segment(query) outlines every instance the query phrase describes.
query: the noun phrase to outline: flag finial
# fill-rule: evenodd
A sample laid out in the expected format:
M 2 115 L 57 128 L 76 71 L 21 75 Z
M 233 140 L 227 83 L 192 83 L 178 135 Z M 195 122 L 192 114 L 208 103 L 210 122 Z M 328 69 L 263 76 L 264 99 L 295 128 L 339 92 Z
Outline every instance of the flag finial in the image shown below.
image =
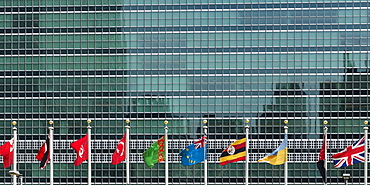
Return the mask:
M 329 123 L 328 122 L 327 120 L 323 120 L 325 121 L 323 122 L 325 125 Z
M 249 119 L 246 119 L 245 122 L 245 127 L 246 129 L 249 128 Z
M 365 119 L 364 124 L 367 125 L 368 123 L 367 119 L 366 121 Z
M 12 121 L 12 125 L 15 125 L 13 126 L 17 125 L 17 122 L 16 121 Z
M 51 125 L 54 123 L 51 119 L 49 122 L 50 126 Z
M 202 121 L 204 122 L 202 123 L 207 124 L 208 121 L 206 119 Z
M 126 118 L 125 123 L 129 124 L 131 122 L 129 121 L 131 120 L 127 119 Z
M 88 119 L 87 122 L 89 124 L 92 122 L 91 119 Z
M 169 123 L 166 119 L 164 122 L 165 126 L 166 125 Z
M 284 124 L 288 124 L 288 120 L 284 120 Z

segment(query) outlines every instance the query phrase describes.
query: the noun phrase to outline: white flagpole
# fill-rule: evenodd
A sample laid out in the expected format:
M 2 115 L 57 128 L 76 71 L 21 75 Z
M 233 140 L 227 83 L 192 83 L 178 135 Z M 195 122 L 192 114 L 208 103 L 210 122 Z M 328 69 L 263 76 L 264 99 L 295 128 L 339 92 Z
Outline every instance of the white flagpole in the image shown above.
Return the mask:
M 367 125 L 362 129 L 364 129 L 365 141 L 364 145 L 365 149 L 364 148 L 365 152 L 365 156 L 364 169 L 364 185 L 365 185 L 369 184 L 367 183 L 368 179 L 367 181 L 368 175 L 368 128 L 367 126 L 368 122 L 367 120 L 363 122 L 365 123 L 363 124 Z
M 50 161 L 50 185 L 53 185 L 54 184 L 53 177 L 54 179 L 53 168 L 54 170 L 53 161 L 54 163 L 53 158 L 53 146 L 54 132 L 53 121 L 50 120 L 49 123 L 50 124 L 49 131 L 49 146 L 47 146 L 49 151 Z
M 129 152 L 130 148 L 129 147 L 130 143 L 129 138 L 130 140 L 130 124 L 129 126 L 130 121 L 129 119 L 125 119 L 127 120 L 125 121 L 127 125 L 125 126 L 126 130 L 125 146 L 126 166 L 126 184 L 129 185 L 130 183 L 130 150 Z
M 247 118 L 245 121 L 246 125 L 245 123 L 246 139 L 246 165 L 245 169 L 246 167 L 245 174 L 245 184 L 248 185 L 249 183 L 249 124 L 248 126 L 249 121 Z
M 87 125 L 88 135 L 88 185 L 91 185 L 91 178 L 92 174 L 91 167 L 91 125 L 90 127 L 91 120 L 89 119 L 87 120 L 88 126 Z
M 20 175 L 18 171 L 17 170 L 17 127 L 16 129 L 17 122 L 15 121 L 12 122 L 13 126 L 13 147 L 12 145 L 13 149 L 13 168 L 12 173 L 9 174 L 13 175 L 13 185 L 17 185 L 17 175 Z
M 324 144 L 325 148 L 324 153 L 325 157 L 324 158 L 324 162 L 325 174 L 324 185 L 328 184 L 327 183 L 327 146 L 328 148 L 327 141 L 327 132 L 328 128 L 325 126 L 324 128 L 324 142 L 325 142 Z M 325 120 L 324 123 L 326 125 L 327 124 L 329 123 Z
M 288 151 L 284 152 L 286 153 L 286 161 L 284 163 L 284 184 L 287 185 L 288 185 Z M 288 133 L 288 128 L 287 123 L 288 125 L 288 120 L 284 120 L 285 125 L 284 127 L 284 131 L 287 136 Z M 286 148 L 285 150 L 287 150 Z
M 204 156 L 205 154 L 204 159 L 204 185 L 207 185 L 208 181 L 208 165 L 207 156 L 206 156 L 208 152 L 206 151 L 204 151 Z M 206 124 L 207 124 L 207 120 L 203 120 L 203 122 L 205 125 L 203 127 L 205 136 L 206 135 L 208 135 L 207 130 L 208 128 Z M 207 150 L 206 146 L 205 148 L 205 143 L 204 145 L 204 149 Z M 203 142 L 205 142 L 204 140 Z
M 169 181 L 168 166 L 168 160 L 169 162 L 168 153 L 168 126 L 167 128 L 168 121 L 166 120 L 164 121 L 165 127 L 164 126 L 165 134 L 165 185 L 168 185 Z

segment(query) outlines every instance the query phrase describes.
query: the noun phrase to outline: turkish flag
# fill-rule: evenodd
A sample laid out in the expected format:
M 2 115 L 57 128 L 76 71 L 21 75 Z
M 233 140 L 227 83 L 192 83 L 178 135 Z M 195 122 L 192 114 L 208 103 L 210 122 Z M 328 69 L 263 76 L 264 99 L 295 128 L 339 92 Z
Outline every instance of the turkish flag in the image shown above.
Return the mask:
M 77 155 L 77 157 L 74 163 L 75 166 L 79 166 L 82 162 L 88 159 L 88 135 L 87 133 L 84 137 L 70 144 L 71 147 L 76 151 Z
M 0 155 L 4 156 L 3 157 L 3 164 L 4 168 L 6 168 L 10 167 L 13 163 L 13 144 L 14 140 L 12 138 L 11 140 L 0 147 Z
M 123 138 L 120 140 L 112 156 L 112 159 L 111 164 L 114 165 L 118 164 L 125 160 L 126 154 L 125 148 L 126 140 L 126 134 L 124 134 Z

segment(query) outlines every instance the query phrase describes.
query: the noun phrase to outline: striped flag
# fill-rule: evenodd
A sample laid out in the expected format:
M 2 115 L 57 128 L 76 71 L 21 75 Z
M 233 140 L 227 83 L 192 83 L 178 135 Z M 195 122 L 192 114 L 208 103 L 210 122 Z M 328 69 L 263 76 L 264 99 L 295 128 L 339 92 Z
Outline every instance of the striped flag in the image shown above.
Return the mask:
M 39 150 L 37 156 L 36 154 L 36 159 L 40 161 L 41 161 L 40 166 L 41 169 L 44 169 L 49 161 L 50 161 L 49 146 L 50 146 L 49 143 L 49 135 L 46 140 L 42 145 Z
M 285 161 L 288 161 L 288 135 L 286 134 L 284 135 L 284 139 L 283 141 L 278 148 L 273 151 L 272 153 L 268 154 L 264 157 L 261 159 L 257 161 L 259 162 L 264 162 L 268 163 L 272 165 L 279 165 L 284 164 Z
M 238 161 L 245 160 L 246 158 L 246 138 L 242 138 L 244 139 L 240 139 L 231 144 L 227 149 L 223 150 L 220 159 L 220 165 L 225 165 L 229 163 L 237 162 Z

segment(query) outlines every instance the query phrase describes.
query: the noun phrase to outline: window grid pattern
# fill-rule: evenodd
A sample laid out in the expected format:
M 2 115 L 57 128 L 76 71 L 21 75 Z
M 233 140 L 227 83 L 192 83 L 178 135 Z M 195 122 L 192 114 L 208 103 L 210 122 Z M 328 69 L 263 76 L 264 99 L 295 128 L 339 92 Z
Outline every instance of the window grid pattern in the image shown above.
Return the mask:
M 283 184 L 284 178 L 283 166 L 273 166 L 255 161 L 277 148 L 283 138 L 283 120 L 289 120 L 289 184 L 310 185 L 322 184 L 316 163 L 322 142 L 323 120 L 329 120 L 329 156 L 344 149 L 363 135 L 363 122 L 369 118 L 369 37 L 370 3 L 354 1 L 327 1 L 317 2 L 289 0 L 269 2 L 258 0 L 246 0 L 168 1 L 76 0 L 28 1 L 6 0 L 0 2 L 0 105 L 1 119 L 0 140 L 2 145 L 12 138 L 11 121 L 16 120 L 18 124 L 19 140 L 19 171 L 24 175 L 24 184 L 48 184 L 49 170 L 40 170 L 35 157 L 48 132 L 48 120 L 55 120 L 55 184 L 87 184 L 87 164 L 76 167 L 72 164 L 76 155 L 68 145 L 87 134 L 86 119 L 93 119 L 92 139 L 93 143 L 93 184 L 125 184 L 125 164 L 109 165 L 110 158 L 118 141 L 123 135 L 126 117 L 131 120 L 130 184 L 164 184 L 164 163 L 158 163 L 151 169 L 145 166 L 141 155 L 150 145 L 164 134 L 164 121 L 169 120 L 169 150 L 170 184 L 203 184 L 203 164 L 185 167 L 180 164 L 179 152 L 202 135 L 203 118 L 208 120 L 209 156 L 208 184 L 244 184 L 244 162 L 239 162 L 221 166 L 217 163 L 222 150 L 237 139 L 245 137 L 244 122 L 246 118 L 250 119 L 250 185 Z M 342 169 L 334 169 L 329 157 L 328 174 L 330 184 L 342 184 L 341 176 L 344 172 L 352 174 L 349 184 L 361 184 L 363 180 L 363 163 Z M 4 175 L 0 182 L 7 185 L 12 184 L 7 169 L 2 169 Z

